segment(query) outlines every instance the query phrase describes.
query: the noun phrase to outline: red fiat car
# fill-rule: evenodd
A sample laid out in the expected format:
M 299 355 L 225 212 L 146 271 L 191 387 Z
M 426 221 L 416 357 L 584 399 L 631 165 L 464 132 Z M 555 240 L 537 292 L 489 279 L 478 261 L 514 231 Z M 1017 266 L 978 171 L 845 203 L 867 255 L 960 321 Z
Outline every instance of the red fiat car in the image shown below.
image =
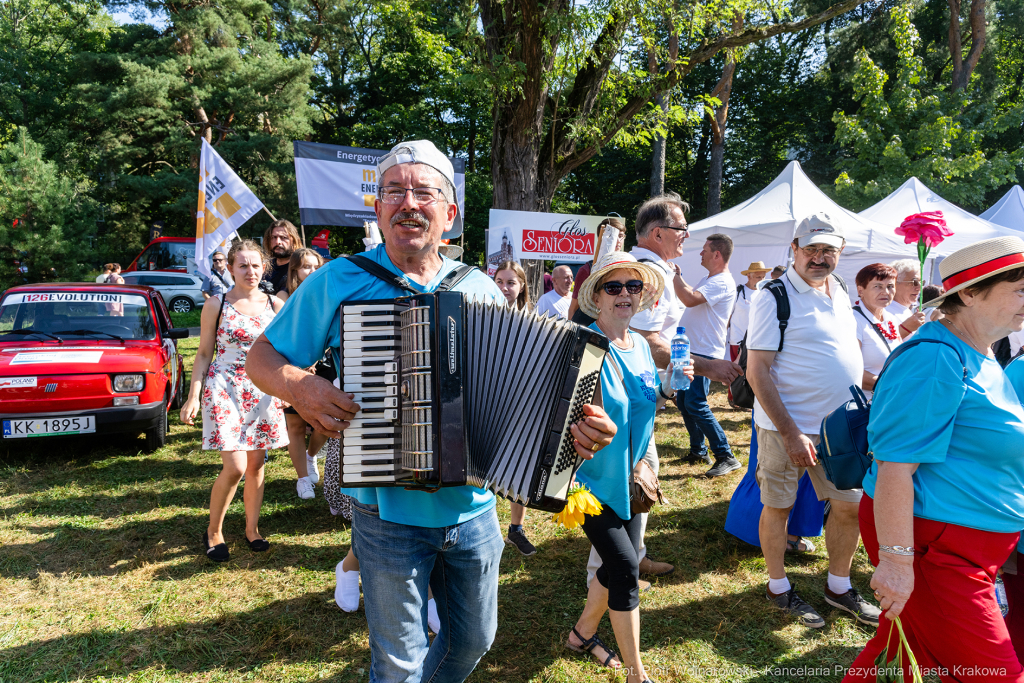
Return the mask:
M 72 283 L 22 285 L 6 290 L 0 300 L 0 423 L 4 442 L 37 437 L 65 437 L 96 433 L 144 433 L 147 453 L 166 443 L 168 410 L 183 402 L 185 385 L 183 361 L 177 351 L 176 340 L 188 336 L 188 329 L 173 328 L 165 303 L 155 290 L 144 286 Z

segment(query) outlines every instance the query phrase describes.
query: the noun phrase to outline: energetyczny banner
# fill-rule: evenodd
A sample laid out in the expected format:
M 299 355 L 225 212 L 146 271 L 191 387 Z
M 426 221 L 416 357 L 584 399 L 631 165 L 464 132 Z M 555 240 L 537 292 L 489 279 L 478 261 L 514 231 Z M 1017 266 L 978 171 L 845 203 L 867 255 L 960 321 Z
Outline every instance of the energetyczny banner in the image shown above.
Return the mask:
M 373 208 L 377 189 L 376 161 L 388 151 L 297 141 L 293 141 L 294 157 L 301 224 L 305 225 L 328 226 L 363 226 L 364 221 L 377 221 Z M 456 191 L 459 207 L 465 207 L 465 159 L 450 158 L 454 168 Z M 447 233 L 443 237 L 449 239 L 460 235 Z

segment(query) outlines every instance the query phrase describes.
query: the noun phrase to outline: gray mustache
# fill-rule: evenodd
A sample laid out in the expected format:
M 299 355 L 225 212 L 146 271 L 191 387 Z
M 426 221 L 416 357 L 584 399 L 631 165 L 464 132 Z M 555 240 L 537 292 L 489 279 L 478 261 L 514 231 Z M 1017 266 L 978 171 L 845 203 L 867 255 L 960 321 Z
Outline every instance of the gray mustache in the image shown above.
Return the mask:
M 429 219 L 422 213 L 418 212 L 398 212 L 391 218 L 390 223 L 391 227 L 393 227 L 398 223 L 403 221 L 414 220 L 419 224 L 421 228 L 426 229 L 429 227 L 430 223 Z

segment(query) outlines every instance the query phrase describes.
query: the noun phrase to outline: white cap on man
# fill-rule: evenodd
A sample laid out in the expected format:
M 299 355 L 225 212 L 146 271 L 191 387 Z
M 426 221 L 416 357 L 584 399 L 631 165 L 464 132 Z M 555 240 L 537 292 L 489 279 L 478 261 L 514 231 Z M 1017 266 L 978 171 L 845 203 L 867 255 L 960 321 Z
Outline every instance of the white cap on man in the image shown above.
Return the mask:
M 386 154 L 379 158 L 377 165 L 377 178 L 380 183 L 386 170 L 396 165 L 409 163 L 422 164 L 430 166 L 439 172 L 451 185 L 457 210 L 456 216 L 450 230 L 442 234 L 442 239 L 450 239 L 460 236 L 463 230 L 463 207 L 458 204 L 458 196 L 455 180 L 454 167 L 450 160 L 430 140 L 414 140 L 402 142 L 396 145 Z
M 843 229 L 840 224 L 835 223 L 827 213 L 819 212 L 806 217 L 797 226 L 795 236 L 798 242 L 798 246 L 802 248 L 814 244 L 822 244 L 838 248 L 842 248 L 845 242 Z

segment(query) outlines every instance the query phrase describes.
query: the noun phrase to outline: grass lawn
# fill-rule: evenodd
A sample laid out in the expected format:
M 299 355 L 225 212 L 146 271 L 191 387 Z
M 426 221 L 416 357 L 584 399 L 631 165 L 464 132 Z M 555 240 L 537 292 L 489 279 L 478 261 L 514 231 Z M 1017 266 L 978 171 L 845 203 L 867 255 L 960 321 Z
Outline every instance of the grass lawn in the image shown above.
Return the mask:
M 347 551 L 351 532 L 341 518 L 332 517 L 321 494 L 308 502 L 296 498 L 291 464 L 284 450 L 272 453 L 260 526 L 273 545 L 269 553 L 252 554 L 244 543 L 241 492 L 229 510 L 225 527 L 233 560 L 221 566 L 206 561 L 199 544 L 207 522 L 209 489 L 220 468 L 218 455 L 200 450 L 201 430 L 181 425 L 173 415 L 168 445 L 153 455 L 141 454 L 142 439 L 61 441 L 0 449 L 0 682 L 32 681 L 366 681 L 369 655 L 364 613 L 343 614 L 333 602 L 334 568 Z M 674 563 L 678 570 L 642 596 L 642 642 L 645 663 L 655 681 L 833 681 L 842 676 L 833 669 L 850 663 L 870 633 L 827 608 L 822 596 L 826 566 L 823 540 L 816 555 L 788 559 L 791 578 L 828 621 L 822 630 L 805 629 L 772 610 L 764 599 L 765 567 L 759 552 L 722 531 L 728 503 L 741 472 L 713 482 L 698 477 L 704 468 L 678 464 L 687 447 L 687 434 L 675 409 L 658 417 L 657 430 L 663 481 L 671 505 L 657 508 L 648 525 L 647 542 L 651 556 Z M 502 560 L 498 636 L 470 680 L 478 682 L 600 682 L 617 680 L 609 670 L 562 648 L 567 634 L 584 605 L 587 544 L 582 532 L 556 528 L 547 514 L 531 513 L 525 524 L 540 553 L 525 560 L 508 547 Z M 739 457 L 746 461 L 749 430 L 747 415 L 723 407 L 724 395 L 716 393 L 712 402 Z M 854 584 L 867 594 L 870 566 L 862 549 L 855 558 Z M 607 643 L 615 642 L 607 619 L 599 631 Z M 499 514 L 506 525 L 509 505 L 499 501 Z M 179 342 L 193 354 L 198 338 Z M 765 667 L 791 667 L 790 673 Z
M 170 311 L 172 323 L 175 327 L 199 327 L 201 318 L 202 308 L 195 308 L 187 313 L 178 313 Z

